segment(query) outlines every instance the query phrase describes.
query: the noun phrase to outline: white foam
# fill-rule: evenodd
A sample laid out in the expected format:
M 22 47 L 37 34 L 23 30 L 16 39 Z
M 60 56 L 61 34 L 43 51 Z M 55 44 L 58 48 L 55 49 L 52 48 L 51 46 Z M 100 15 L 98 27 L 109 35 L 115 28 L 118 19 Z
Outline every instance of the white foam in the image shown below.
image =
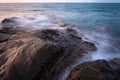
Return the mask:
M 38 15 L 40 16 L 36 15 L 31 15 L 27 16 L 24 16 L 23 19 L 26 24 L 32 24 L 30 25 L 37 24 L 38 21 L 39 23 L 42 22 L 46 22 L 51 19 L 48 19 L 50 18 L 44 15 Z
M 19 18 L 18 16 L 16 20 L 20 22 L 22 24 L 20 24 L 15 27 L 19 26 L 17 27 L 22 27 L 20 26 L 24 27 L 28 27 L 32 29 L 34 28 L 37 29 L 64 29 L 64 27 L 60 27 L 57 23 L 52 22 L 53 18 L 52 20 L 52 17 L 45 15 L 26 15 L 28 16 L 25 15 L 20 17 Z
M 94 33 L 92 30 L 92 32 L 88 30 L 77 29 L 79 33 L 79 35 L 81 35 L 83 39 L 83 40 L 91 42 L 95 44 L 97 48 L 97 50 L 95 51 L 93 51 L 87 54 L 81 58 L 76 61 L 73 65 L 68 67 L 60 76 L 60 79 L 58 80 L 66 80 L 66 79 L 71 71 L 71 69 L 72 71 L 74 67 L 84 62 L 98 60 L 99 59 L 103 59 L 107 60 L 115 58 L 120 58 L 120 56 L 119 52 L 115 51 L 117 52 L 112 52 L 108 50 L 110 49 L 114 49 L 115 47 L 111 44 L 110 39 L 111 37 L 106 33 L 99 33 L 94 31 Z

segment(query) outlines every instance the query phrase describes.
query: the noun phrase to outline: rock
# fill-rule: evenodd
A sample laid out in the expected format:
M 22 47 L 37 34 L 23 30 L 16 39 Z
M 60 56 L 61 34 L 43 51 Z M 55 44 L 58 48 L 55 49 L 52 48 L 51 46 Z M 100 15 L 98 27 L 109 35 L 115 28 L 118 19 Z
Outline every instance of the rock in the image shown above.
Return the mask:
M 0 33 L 0 43 L 3 42 L 7 41 L 10 37 L 11 35 L 12 34 L 8 34 Z
M 96 45 L 90 42 L 84 41 L 83 44 L 84 45 L 86 46 L 83 46 L 84 50 L 88 51 L 92 50 L 96 50 L 98 48 L 94 47 Z
M 1 24 L 0 26 L 0 30 L 2 30 Z
M 16 23 L 18 19 L 17 17 L 12 17 L 10 18 L 6 18 L 1 22 L 4 23 Z
M 20 24 L 21 20 L 19 18 L 15 17 L 10 17 L 12 18 L 5 18 L 1 23 L 2 28 L 5 29 L 11 29 L 15 27 L 16 25 Z
M 39 29 L 32 26 L 29 26 L 31 25 L 24 23 L 26 22 L 22 22 L 25 21 L 21 18 L 16 17 L 12 17 L 10 18 L 6 18 L 1 22 L 0 31 L 0 32 L 10 34 L 19 34 L 27 32 L 31 32 L 32 31 L 37 30 Z
M 65 27 L 67 25 L 65 23 L 61 22 L 60 22 L 57 24 L 61 27 Z
M 120 60 L 119 58 L 116 62 L 114 59 L 110 61 L 100 60 L 98 60 L 90 62 L 86 62 L 77 66 L 72 70 L 67 79 L 68 80 L 120 80 L 120 62 L 119 64 Z M 113 68 L 113 66 L 116 66 L 116 69 Z
M 77 36 L 77 34 L 71 31 L 63 30 L 41 29 L 43 30 L 37 30 L 29 32 L 18 34 L 15 33 L 11 35 L 8 33 L 3 32 L 5 31 L 1 31 L 0 35 L 3 39 L 0 38 L 1 41 L 0 46 L 0 80 L 42 80 L 58 80 L 58 77 L 60 74 L 62 72 L 69 66 L 80 56 L 77 55 L 83 56 L 83 54 L 85 54 L 89 51 L 93 50 L 92 49 L 88 49 L 87 51 L 85 49 L 87 45 L 83 43 L 82 39 Z M 95 46 L 92 45 L 92 47 L 94 50 Z M 1 36 L 1 35 L 5 35 L 6 37 Z
M 115 75 L 119 77 L 119 80 L 120 80 L 120 58 L 115 58 L 113 59 L 108 61 L 108 62 L 111 67 L 115 72 Z

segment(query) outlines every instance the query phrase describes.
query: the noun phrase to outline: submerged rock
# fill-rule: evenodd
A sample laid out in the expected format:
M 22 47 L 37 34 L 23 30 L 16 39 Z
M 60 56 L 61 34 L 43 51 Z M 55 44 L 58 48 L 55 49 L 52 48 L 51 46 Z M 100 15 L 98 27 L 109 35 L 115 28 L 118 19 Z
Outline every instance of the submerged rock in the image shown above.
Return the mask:
M 6 18 L 1 22 L 4 23 L 17 23 L 17 22 L 19 18 L 15 17 L 10 17 L 12 18 Z
M 12 18 L 5 18 L 1 23 L 2 28 L 5 29 L 11 29 L 15 27 L 17 25 L 21 23 L 21 22 L 20 18 L 14 17 L 10 17 Z
M 29 25 L 24 23 L 23 20 L 23 19 L 16 17 L 12 17 L 10 18 L 5 18 L 1 23 L 1 27 L 0 32 L 4 33 L 7 34 L 5 33 L 10 34 L 18 34 L 27 32 L 31 32 L 32 31 L 37 30 L 37 28 L 35 28 Z
M 29 32 L 18 34 L 15 33 L 11 35 L 9 33 L 5 33 L 5 31 L 0 31 L 0 36 L 4 39 L 0 39 L 1 43 L 0 44 L 0 80 L 42 80 L 58 80 L 58 77 L 61 72 L 62 72 L 78 58 L 81 57 L 89 51 L 93 50 L 96 48 L 93 43 L 92 46 L 90 42 L 87 43 L 87 46 L 82 39 L 79 37 L 78 37 L 74 30 L 69 31 L 65 30 L 57 30 L 47 29 L 43 29 L 41 30 L 37 30 Z M 6 37 L 2 36 L 5 35 Z M 89 48 L 88 46 L 89 43 Z
M 120 80 L 120 59 L 117 59 L 117 62 L 116 59 L 112 59 L 114 60 L 107 61 L 103 60 L 99 60 L 91 62 L 87 62 L 79 65 L 74 68 L 69 75 L 67 79 L 68 80 Z

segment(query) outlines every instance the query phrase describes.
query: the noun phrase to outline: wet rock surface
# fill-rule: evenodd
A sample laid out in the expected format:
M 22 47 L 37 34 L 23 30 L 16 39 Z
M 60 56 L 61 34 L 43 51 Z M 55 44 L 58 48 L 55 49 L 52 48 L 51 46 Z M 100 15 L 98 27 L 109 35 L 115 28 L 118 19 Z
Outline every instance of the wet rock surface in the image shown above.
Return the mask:
M 5 29 L 9 29 L 13 28 L 22 22 L 21 21 L 20 19 L 16 17 L 11 17 L 13 18 L 6 18 L 1 22 L 1 26 Z
M 90 62 L 87 62 L 79 65 L 74 68 L 69 75 L 67 79 L 68 80 L 120 80 L 120 59 L 118 58 L 119 59 L 114 59 L 106 61 L 107 60 L 98 60 Z
M 49 29 L 45 29 L 35 30 L 27 32 L 22 32 L 20 31 L 13 28 L 14 29 L 8 29 L 2 28 L 4 29 L 0 30 L 0 80 L 58 80 L 58 77 L 61 72 L 62 72 L 69 66 L 78 58 L 83 56 L 83 55 L 88 53 L 88 52 L 96 49 L 95 45 L 89 42 L 85 42 L 79 37 L 78 36 L 75 30 L 70 29 L 70 30 Z M 20 34 L 17 32 L 21 32 Z M 9 21 L 8 19 L 7 22 Z M 2 21 L 5 22 L 7 21 Z

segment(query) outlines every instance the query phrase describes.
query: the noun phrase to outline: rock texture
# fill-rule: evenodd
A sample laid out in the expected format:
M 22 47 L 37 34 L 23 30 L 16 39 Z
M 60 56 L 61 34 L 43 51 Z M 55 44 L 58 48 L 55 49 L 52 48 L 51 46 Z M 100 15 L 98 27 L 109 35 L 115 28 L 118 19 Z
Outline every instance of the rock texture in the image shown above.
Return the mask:
M 56 30 L 48 29 L 36 30 L 29 32 L 24 32 L 18 33 L 16 30 L 12 29 L 4 29 L 3 27 L 3 30 L 0 30 L 0 80 L 58 80 L 58 77 L 61 72 L 65 70 L 64 69 L 73 63 L 76 58 L 81 57 L 89 51 L 94 50 L 96 49 L 95 45 L 89 42 L 87 42 L 83 41 L 80 37 L 78 37 L 76 32 L 75 31 L 71 29 L 63 30 Z M 2 21 L 5 22 L 7 21 Z
M 13 28 L 13 27 L 18 25 L 19 23 L 20 25 L 20 21 L 21 22 L 19 18 L 15 17 L 11 17 L 13 18 L 6 18 L 0 23 L 2 23 L 2 27 L 5 29 L 9 29 Z
M 107 61 L 103 60 L 99 60 L 91 62 L 87 62 L 79 65 L 73 69 L 67 79 L 68 80 L 120 80 L 120 59 L 112 59 L 114 60 Z

